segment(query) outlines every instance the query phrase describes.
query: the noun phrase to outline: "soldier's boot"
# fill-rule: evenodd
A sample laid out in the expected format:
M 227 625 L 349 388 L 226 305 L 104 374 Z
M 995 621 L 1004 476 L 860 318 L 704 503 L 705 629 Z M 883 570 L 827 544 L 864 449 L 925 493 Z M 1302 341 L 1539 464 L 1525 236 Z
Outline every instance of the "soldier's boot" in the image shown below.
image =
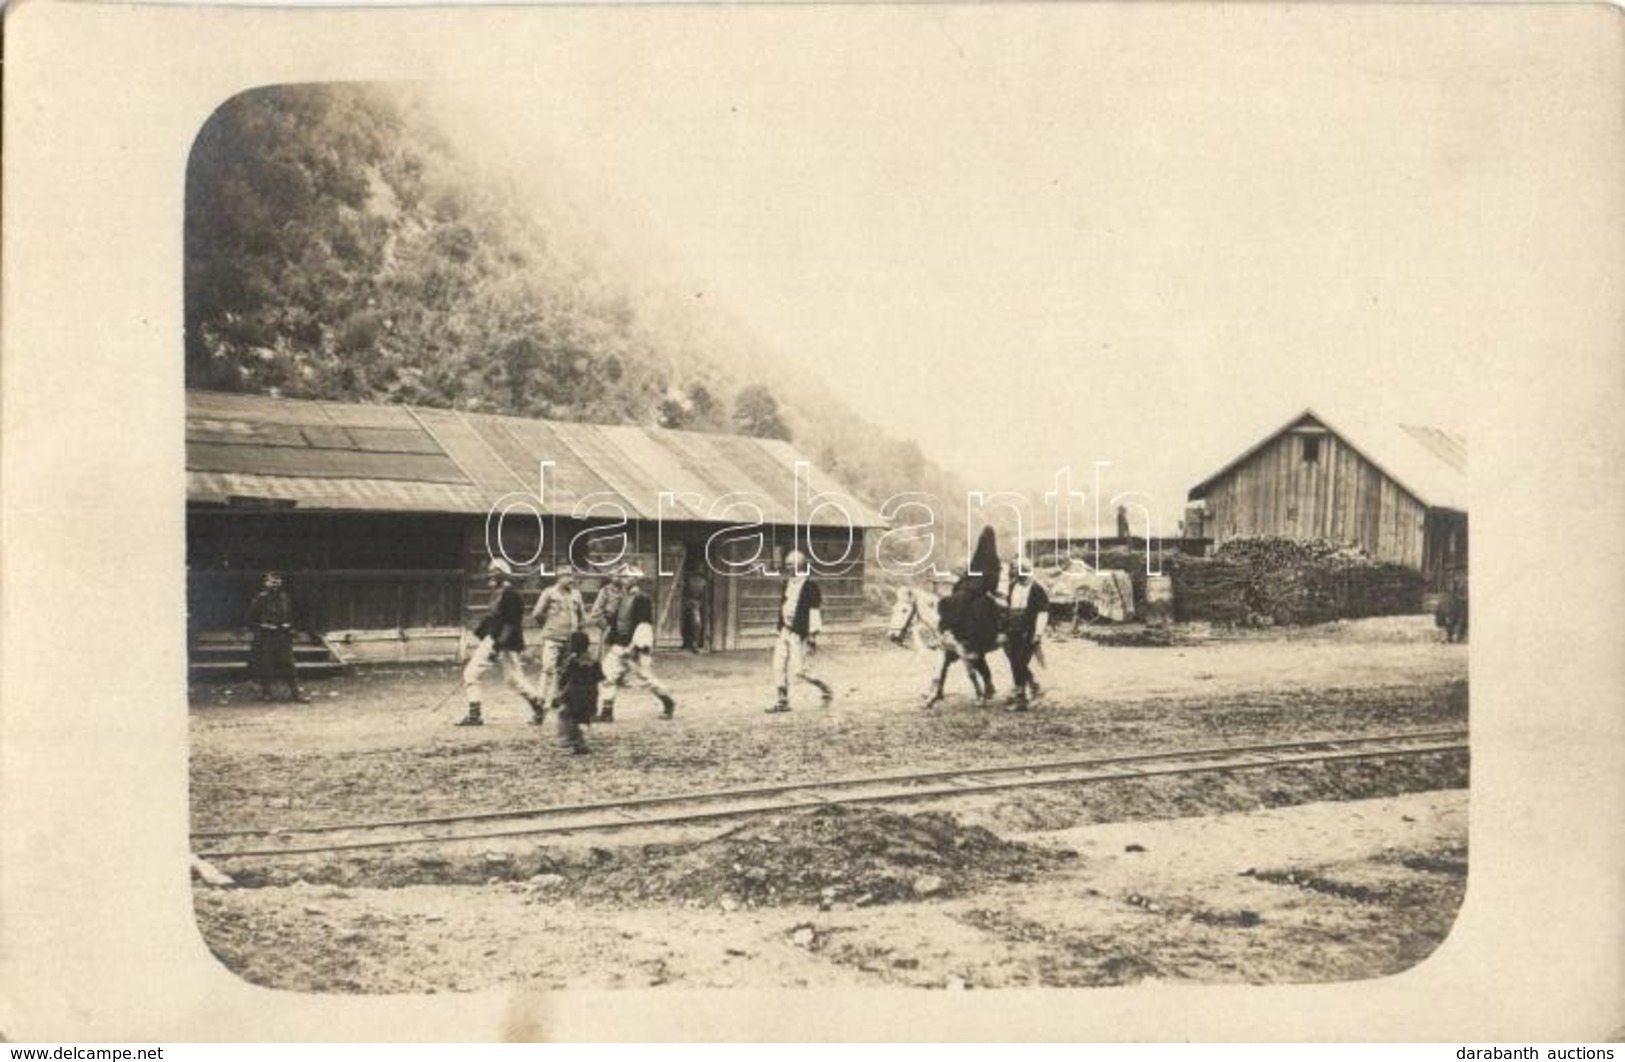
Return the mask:
M 476 703 L 469 705 L 467 712 L 464 718 L 457 722 L 455 725 L 460 726 L 479 726 L 483 725 L 482 713 L 480 704 Z
M 614 723 L 614 703 L 611 701 L 602 703 L 595 718 L 595 722 L 602 723 Z
M 831 684 L 821 679 L 808 676 L 808 681 L 818 689 L 820 693 L 822 706 L 827 707 L 834 701 L 835 691 Z
M 1030 680 L 1028 684 L 1029 694 L 1029 699 L 1034 702 L 1040 699 L 1043 695 L 1042 689 L 1036 680 Z
M 532 710 L 531 725 L 543 725 L 546 719 L 547 706 L 540 697 L 526 695 L 526 700 Z
M 674 715 L 676 705 L 675 700 L 667 693 L 662 691 L 655 694 L 662 707 L 660 718 L 668 720 L 672 719 Z
M 789 700 L 788 687 L 778 687 L 775 703 L 765 710 L 769 714 L 775 714 L 791 711 Z
M 1010 712 L 1024 712 L 1029 710 L 1028 698 L 1024 688 L 1018 686 L 1009 703 L 1005 709 Z

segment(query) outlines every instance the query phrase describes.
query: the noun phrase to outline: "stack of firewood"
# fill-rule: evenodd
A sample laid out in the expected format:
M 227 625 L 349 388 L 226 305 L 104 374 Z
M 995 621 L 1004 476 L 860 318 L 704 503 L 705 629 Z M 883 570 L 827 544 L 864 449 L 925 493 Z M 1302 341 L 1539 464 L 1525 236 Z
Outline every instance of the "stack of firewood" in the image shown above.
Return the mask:
M 1270 536 L 1255 536 L 1228 541 L 1211 559 L 1171 557 L 1176 619 L 1249 625 L 1308 624 L 1375 615 L 1407 614 L 1421 611 L 1422 581 L 1419 574 L 1399 565 L 1376 562 L 1359 551 L 1324 540 L 1299 540 Z

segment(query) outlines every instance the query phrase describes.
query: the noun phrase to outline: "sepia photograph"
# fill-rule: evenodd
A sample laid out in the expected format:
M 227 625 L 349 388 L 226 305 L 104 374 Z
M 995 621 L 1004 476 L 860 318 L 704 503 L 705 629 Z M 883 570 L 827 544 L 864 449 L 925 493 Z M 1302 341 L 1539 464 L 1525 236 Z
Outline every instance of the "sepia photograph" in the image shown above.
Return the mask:
M 8 637 L 46 577 L 22 538 L 113 577 L 101 602 L 131 646 L 69 726 L 153 788 L 119 790 L 167 941 L 128 969 L 158 972 L 179 951 L 212 996 L 298 1009 L 300 1034 L 423 1037 L 417 1024 L 322 1023 L 423 997 L 491 998 L 501 1027 L 456 1026 L 453 1038 L 639 1038 L 568 1014 L 569 999 L 648 1001 L 649 1039 L 1069 1038 L 1063 1016 L 1023 1025 L 1020 990 L 1067 990 L 1086 1002 L 1086 1037 L 1188 1038 L 1412 1039 L 1523 1027 L 1560 1039 L 1562 1009 L 1501 1007 L 1525 977 L 1560 997 L 1563 978 L 1489 972 L 1581 964 L 1571 1038 L 1619 1034 L 1619 658 L 1602 617 L 1617 607 L 1619 217 L 1618 24 L 1606 10 L 1221 5 L 877 5 L 304 12 L 12 11 L 7 87 L 92 27 L 192 29 L 203 73 L 134 91 L 184 99 L 143 142 L 113 131 L 110 179 L 140 169 L 139 211 L 164 221 L 127 281 L 141 358 L 112 354 L 94 389 L 121 399 L 46 425 L 45 404 L 74 405 L 64 379 L 19 413 L 16 325 L 7 329 L 8 429 L 98 424 L 107 513 L 131 542 L 105 555 L 29 513 L 7 556 Z M 1560 883 L 1531 881 L 1514 807 L 1547 801 L 1561 851 L 1612 838 Z M 53 689 L 7 664 L 11 761 L 65 746 L 34 719 Z M 801 1028 L 750 1012 L 764 991 L 796 1008 L 832 992 L 851 1022 Z M 1510 912 L 1551 923 L 1548 954 L 1495 943 Z M 1342 1017 L 1281 1017 L 1274 992 L 1321 988 Z M 1540 716 L 1525 681 L 1539 659 L 1576 661 L 1535 688 L 1569 713 Z M 63 879 L 55 856 L 30 859 L 6 892 Z M 51 144 L 7 96 L 8 146 Z M 9 861 L 44 827 L 9 813 Z M 1567 458 L 1565 473 L 1536 483 L 1530 453 Z M 8 175 L 7 227 L 36 189 Z M 1224 993 L 1165 1010 L 1160 992 Z M 910 1020 L 961 1008 L 967 1025 Z M 232 1030 L 235 1005 L 202 1024 Z
M 1220 365 L 1165 383 L 1186 352 L 1101 303 L 1097 270 L 1233 273 L 1235 245 L 1195 261 L 1116 217 L 1166 197 L 1193 228 L 1244 224 L 1227 182 L 1144 190 L 1084 146 L 1107 135 L 1087 111 L 1058 128 L 1026 102 L 1036 86 L 934 85 L 884 101 L 760 99 L 725 79 L 672 105 L 682 137 L 605 149 L 567 137 L 510 95 L 442 104 L 432 89 L 346 84 L 260 87 L 226 102 L 201 130 L 188 160 L 186 211 L 186 504 L 192 833 L 202 934 L 225 965 L 258 984 L 309 991 L 453 991 L 518 981 L 551 987 L 1100 986 L 1154 979 L 1256 983 L 1344 980 L 1398 972 L 1425 958 L 1450 931 L 1468 874 L 1467 441 L 1439 424 L 1333 419 L 1312 406 L 1339 398 L 1299 367 L 1266 391 L 1219 386 Z M 964 306 L 926 381 L 887 365 L 886 332 L 945 330 L 948 296 L 1016 273 L 1023 290 Z M 813 122 L 877 127 L 909 115 L 934 132 L 864 159 L 804 152 L 794 132 Z M 1451 414 L 1454 382 L 1431 359 L 1396 368 L 1388 384 L 1421 415 Z M 1393 329 L 1379 253 L 1348 283 L 1370 293 L 1358 331 Z M 1089 372 L 1047 381 L 1033 351 L 1072 346 Z M 1004 149 L 979 168 L 962 151 L 993 118 Z M 1342 344 L 1303 356 L 1320 375 L 1369 352 Z M 1049 92 L 1057 117 L 1105 78 L 1080 77 Z M 924 293 L 861 298 L 888 271 Z M 1421 209 L 1370 205 L 1376 222 L 1412 226 Z M 1326 310 L 1288 297 L 1285 328 Z M 1154 405 L 1185 411 L 1173 443 Z M 1252 423 L 1256 439 L 1227 440 L 1229 422 Z M 1224 405 L 1222 417 L 1199 410 L 1197 387 Z M 966 246 L 921 262 L 918 247 Z

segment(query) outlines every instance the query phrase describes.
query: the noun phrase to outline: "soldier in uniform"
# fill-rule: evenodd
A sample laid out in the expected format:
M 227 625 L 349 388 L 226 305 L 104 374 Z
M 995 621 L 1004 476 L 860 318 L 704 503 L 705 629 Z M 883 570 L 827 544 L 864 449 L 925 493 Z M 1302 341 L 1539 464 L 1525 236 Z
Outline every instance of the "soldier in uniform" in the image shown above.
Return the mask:
M 1038 652 L 1048 621 L 1049 604 L 1047 592 L 1035 580 L 1031 561 L 1024 558 L 1011 565 L 1011 577 L 1007 600 L 1007 617 L 1005 651 L 1010 664 L 1014 693 L 1009 711 L 1026 711 L 1029 706 L 1029 698 L 1036 700 L 1040 695 L 1040 688 L 1031 670 L 1031 661 Z
M 532 619 L 541 627 L 541 695 L 548 708 L 558 708 L 560 694 L 560 668 L 572 636 L 585 627 L 587 620 L 585 606 L 580 593 L 574 586 L 574 573 L 564 568 L 558 574 L 554 583 L 542 591 L 531 614 Z M 542 722 L 540 716 L 532 722 Z
M 598 655 L 600 662 L 604 661 L 608 647 L 608 633 L 613 626 L 624 592 L 618 574 L 603 582 L 595 596 L 587 620 L 587 628 L 598 631 Z
M 817 636 L 821 629 L 821 590 L 811 576 L 805 555 L 798 550 L 793 550 L 784 557 L 789 574 L 782 588 L 773 661 L 773 671 L 776 683 L 776 700 L 767 713 L 782 713 L 790 710 L 789 690 L 792 678 L 799 679 L 819 689 L 823 706 L 830 704 L 834 696 L 833 688 L 826 682 L 812 675 L 807 666 L 807 656 L 816 650 Z
M 285 683 L 291 700 L 307 704 L 309 699 L 298 686 L 293 648 L 293 609 L 290 597 L 283 587 L 283 576 L 278 572 L 267 572 L 263 579 L 263 588 L 250 603 L 246 620 L 251 632 L 250 675 L 258 684 L 261 700 L 271 700 L 274 684 Z
M 602 662 L 604 677 L 600 690 L 600 706 L 596 719 L 600 722 L 613 722 L 616 696 L 632 674 L 649 689 L 661 705 L 660 718 L 670 720 L 674 715 L 675 701 L 652 672 L 652 658 L 654 643 L 652 598 L 641 586 L 643 572 L 630 564 L 620 572 L 621 592 L 606 630 Z
M 515 576 L 506 561 L 493 558 L 488 569 L 488 582 L 494 591 L 487 610 L 473 633 L 478 643 L 464 671 L 464 681 L 468 706 L 467 714 L 456 726 L 483 726 L 480 679 L 491 666 L 500 666 L 506 681 L 523 696 L 532 709 L 532 723 L 540 724 L 545 717 L 546 704 L 524 675 L 520 655 L 524 648 L 523 629 L 523 601 L 515 585 Z

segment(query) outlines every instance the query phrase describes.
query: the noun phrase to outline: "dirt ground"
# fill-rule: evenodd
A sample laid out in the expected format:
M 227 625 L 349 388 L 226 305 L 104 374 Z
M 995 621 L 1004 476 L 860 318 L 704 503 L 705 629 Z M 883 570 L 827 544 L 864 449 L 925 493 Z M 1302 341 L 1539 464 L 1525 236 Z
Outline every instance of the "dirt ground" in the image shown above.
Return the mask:
M 722 825 L 317 856 L 221 861 L 244 887 L 196 891 L 204 938 L 227 966 L 255 983 L 298 990 L 349 992 L 453 991 L 519 983 L 538 987 L 915 986 L 948 988 L 1115 984 L 1150 979 L 1251 983 L 1343 980 L 1398 972 L 1425 957 L 1448 933 L 1466 881 L 1466 756 L 1462 755 L 1008 792 L 878 809 L 847 808 Z M 1403 617 L 1243 635 L 1180 627 L 1169 647 L 1108 647 L 1082 639 L 1051 642 L 1039 709 L 1022 715 L 975 705 L 963 674 L 953 675 L 946 704 L 921 708 L 930 660 L 889 646 L 825 652 L 814 665 L 841 693 L 827 710 L 804 688 L 787 716 L 762 713 L 771 696 L 764 657 L 660 655 L 655 666 L 679 700 L 676 720 L 661 721 L 648 694 L 623 694 L 616 724 L 591 728 L 592 756 L 564 756 L 510 690 L 487 693 L 487 727 L 453 728 L 461 708 L 451 667 L 366 672 L 314 685 L 312 706 L 259 705 L 226 686 L 193 690 L 193 805 L 195 830 L 301 825 L 515 808 L 858 774 L 1459 724 L 1467 719 L 1466 646 L 1440 644 L 1427 617 Z

